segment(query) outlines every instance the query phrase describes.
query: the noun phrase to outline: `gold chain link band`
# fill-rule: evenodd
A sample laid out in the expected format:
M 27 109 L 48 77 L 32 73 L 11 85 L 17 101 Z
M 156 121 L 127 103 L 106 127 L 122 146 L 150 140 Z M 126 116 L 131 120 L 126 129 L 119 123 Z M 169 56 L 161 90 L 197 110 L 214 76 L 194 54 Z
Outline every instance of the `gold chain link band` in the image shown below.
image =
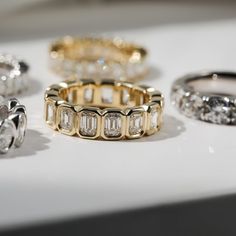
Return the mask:
M 71 135 L 77 135 L 82 138 L 93 139 L 118 140 L 127 138 L 128 139 L 138 138 L 144 135 L 150 135 L 155 133 L 160 129 L 162 121 L 162 114 L 164 103 L 164 99 L 161 93 L 153 88 L 145 86 L 138 86 L 131 83 L 105 79 L 98 81 L 85 79 L 78 81 L 66 81 L 50 86 L 45 93 L 45 118 L 46 122 L 51 128 L 55 129 L 64 134 Z
M 128 43 L 119 38 L 110 39 L 96 38 L 75 38 L 68 36 L 52 43 L 50 50 L 50 65 L 52 70 L 63 77 L 67 77 L 76 75 L 79 79 L 84 78 L 113 78 L 119 80 L 130 80 L 132 81 L 142 79 L 147 73 L 147 67 L 145 63 L 147 53 L 146 49 L 134 44 Z

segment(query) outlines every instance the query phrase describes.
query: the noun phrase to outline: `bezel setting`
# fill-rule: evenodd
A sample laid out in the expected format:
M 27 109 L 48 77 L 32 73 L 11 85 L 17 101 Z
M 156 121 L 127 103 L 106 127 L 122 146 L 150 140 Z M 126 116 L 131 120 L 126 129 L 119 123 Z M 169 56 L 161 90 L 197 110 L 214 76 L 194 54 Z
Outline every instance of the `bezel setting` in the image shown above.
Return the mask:
M 74 135 L 76 132 L 76 128 L 77 124 L 74 122 L 75 118 L 75 112 L 73 108 L 66 104 L 62 104 L 61 106 L 60 104 L 57 110 L 57 126 L 58 130 L 63 133 L 69 135 Z
M 78 121 L 78 127 L 77 134 L 82 138 L 95 139 L 99 136 L 99 132 L 100 128 L 101 118 L 98 113 L 98 110 L 95 108 L 90 107 L 92 108 L 84 108 L 79 112 L 77 117 Z M 85 122 L 84 123 L 84 124 L 81 123 Z
M 80 138 L 92 139 L 115 140 L 140 138 L 145 135 L 150 135 L 155 133 L 160 129 L 162 121 L 161 117 L 164 103 L 162 94 L 153 89 L 140 87 L 127 82 L 118 82 L 114 80 L 104 80 L 97 82 L 93 80 L 67 81 L 63 82 L 58 85 L 53 85 L 48 88 L 45 93 L 45 118 L 46 122 L 50 127 L 59 131 L 64 134 L 71 135 L 77 134 Z M 111 103 L 103 100 L 103 89 L 108 87 L 112 89 L 112 99 Z M 93 86 L 93 101 L 88 104 L 84 94 L 89 86 Z M 128 92 L 128 98 L 124 105 L 123 98 L 123 90 Z M 78 95 L 71 99 L 70 93 Z M 154 115 L 155 125 L 151 126 Z M 49 112 L 48 107 L 52 110 Z M 142 94 L 142 99 L 139 98 Z

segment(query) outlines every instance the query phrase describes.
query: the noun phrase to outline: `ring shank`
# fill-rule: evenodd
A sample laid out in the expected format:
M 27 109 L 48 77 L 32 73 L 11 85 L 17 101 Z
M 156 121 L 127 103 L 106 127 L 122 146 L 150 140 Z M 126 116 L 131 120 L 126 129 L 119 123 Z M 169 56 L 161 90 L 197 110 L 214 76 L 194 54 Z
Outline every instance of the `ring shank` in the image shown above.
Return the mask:
M 109 82 L 107 79 L 106 82 L 100 83 L 95 83 L 91 81 L 84 81 L 84 83 L 78 83 L 67 88 L 61 89 L 59 95 L 62 99 L 75 105 L 83 105 L 106 108 L 110 107 L 123 108 L 142 105 L 149 101 L 149 97 L 145 90 L 137 87 L 130 86 L 130 84 L 126 83 L 119 84 L 118 86 L 114 86 L 114 84 Z
M 192 90 L 205 93 L 216 94 L 224 96 L 236 96 L 236 79 L 235 75 L 218 73 L 219 74 L 210 74 L 209 76 L 192 78 L 186 81 L 186 83 Z

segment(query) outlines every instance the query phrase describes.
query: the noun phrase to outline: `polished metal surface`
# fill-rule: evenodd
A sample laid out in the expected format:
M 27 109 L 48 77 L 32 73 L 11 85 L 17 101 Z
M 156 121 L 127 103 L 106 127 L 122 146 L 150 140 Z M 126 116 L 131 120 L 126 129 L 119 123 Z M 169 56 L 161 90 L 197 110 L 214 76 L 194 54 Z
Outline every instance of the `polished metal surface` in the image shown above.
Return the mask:
M 17 148 L 21 146 L 24 140 L 26 130 L 27 122 L 26 111 L 25 106 L 20 104 L 18 100 L 14 98 L 8 99 L 3 99 L 1 96 L 0 109 L 0 153 L 7 153 L 10 148 L 15 147 Z

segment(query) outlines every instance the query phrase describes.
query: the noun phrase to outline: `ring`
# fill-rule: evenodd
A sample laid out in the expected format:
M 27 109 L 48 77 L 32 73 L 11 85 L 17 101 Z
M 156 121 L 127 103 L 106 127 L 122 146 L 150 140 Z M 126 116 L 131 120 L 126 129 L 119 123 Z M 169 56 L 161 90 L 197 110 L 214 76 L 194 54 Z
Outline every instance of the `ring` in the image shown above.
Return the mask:
M 179 110 L 182 113 L 188 117 L 197 119 L 208 122 L 217 124 L 236 125 L 236 73 L 228 72 L 210 72 L 206 73 L 187 75 L 175 81 L 172 87 L 172 93 L 171 91 L 172 100 L 175 105 Z
M 27 73 L 28 75 L 29 66 L 24 62 L 9 54 L 0 54 L 0 95 L 5 96 L 16 94 L 21 92 L 27 88 L 28 86 L 28 78 Z
M 137 86 L 132 83 L 104 79 L 100 81 L 84 79 L 79 81 L 66 81 L 50 86 L 45 93 L 45 119 L 47 124 L 52 128 L 64 134 L 71 135 L 77 135 L 82 138 L 93 139 L 116 140 L 138 138 L 144 135 L 152 135 L 160 129 L 162 121 L 162 114 L 164 99 L 161 93 L 153 88 L 145 86 Z
M 134 44 L 128 43 L 119 38 L 110 39 L 96 38 L 78 38 L 66 37 L 53 43 L 50 48 L 50 65 L 52 70 L 57 74 L 67 77 L 71 75 L 76 75 L 78 79 L 85 78 L 113 78 L 119 80 L 130 80 L 132 81 L 142 79 L 147 74 L 148 70 L 145 61 L 147 54 L 146 49 Z
M 14 98 L 4 100 L 2 96 L 1 98 L 0 107 L 0 120 L 1 118 L 0 125 L 0 153 L 7 153 L 10 148 L 15 147 L 17 148 L 21 146 L 24 140 L 26 130 L 27 122 L 26 111 L 25 106 L 20 104 L 18 100 Z

